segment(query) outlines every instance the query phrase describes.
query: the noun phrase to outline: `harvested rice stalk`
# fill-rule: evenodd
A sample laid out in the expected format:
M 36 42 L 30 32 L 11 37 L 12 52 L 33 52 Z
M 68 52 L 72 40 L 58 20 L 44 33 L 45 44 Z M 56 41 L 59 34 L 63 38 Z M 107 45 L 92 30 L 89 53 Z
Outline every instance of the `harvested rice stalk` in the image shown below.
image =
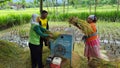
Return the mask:
M 50 38 L 50 39 L 55 40 L 63 33 L 59 32 L 52 32 L 48 31 L 45 33 L 50 34 L 54 37 Z
M 93 33 L 93 31 L 89 23 L 86 22 L 77 18 L 78 17 L 73 17 L 69 19 L 69 23 L 73 25 L 81 30 L 82 30 L 83 33 L 88 36 L 89 35 Z
M 54 40 L 58 38 L 62 33 L 60 32 L 55 32 L 51 35 L 53 35 L 52 39 L 54 39 Z

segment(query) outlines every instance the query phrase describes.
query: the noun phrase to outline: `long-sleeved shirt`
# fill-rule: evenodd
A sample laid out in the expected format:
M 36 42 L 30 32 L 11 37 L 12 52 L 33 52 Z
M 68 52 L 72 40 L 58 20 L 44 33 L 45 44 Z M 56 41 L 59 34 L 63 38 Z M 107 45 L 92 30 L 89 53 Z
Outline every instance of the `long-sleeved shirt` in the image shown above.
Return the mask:
M 47 32 L 47 30 L 43 28 L 43 27 L 39 25 L 31 24 L 30 32 L 29 39 L 29 43 L 36 45 L 40 45 L 40 37 L 48 37 L 49 35 L 44 33 L 46 30 Z

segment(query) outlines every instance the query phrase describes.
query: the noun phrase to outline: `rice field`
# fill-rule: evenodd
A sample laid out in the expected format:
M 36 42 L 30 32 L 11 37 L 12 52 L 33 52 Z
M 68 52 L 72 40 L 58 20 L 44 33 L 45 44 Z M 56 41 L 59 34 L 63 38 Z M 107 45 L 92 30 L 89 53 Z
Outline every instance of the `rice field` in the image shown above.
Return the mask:
M 119 37 L 120 33 L 119 31 L 120 29 L 120 23 L 118 22 L 112 22 L 98 21 L 97 25 L 98 29 L 98 33 L 100 37 L 101 40 L 115 40 L 119 41 L 120 35 Z M 79 30 L 72 26 L 73 30 L 74 28 L 75 34 L 75 38 L 76 42 L 74 51 L 73 55 L 74 53 L 74 57 L 73 57 L 75 61 L 73 61 L 73 68 L 77 67 L 75 68 L 77 68 L 81 67 L 79 68 L 88 68 L 87 65 L 87 61 L 85 57 L 83 56 L 84 50 L 84 44 L 81 40 L 81 38 L 83 35 L 80 30 Z M 8 34 L 8 32 L 14 32 L 11 34 L 15 35 L 16 34 L 20 35 L 21 34 L 23 36 L 27 36 L 29 35 L 29 31 L 30 25 L 29 23 L 27 24 L 22 25 L 18 26 L 15 26 L 11 28 L 4 30 L 0 31 L 0 37 L 4 37 L 3 36 Z M 68 22 L 62 22 L 54 21 L 56 22 L 52 21 L 49 21 L 50 29 L 50 30 L 54 32 L 55 31 L 64 31 L 67 27 L 68 29 L 69 25 Z M 118 64 L 119 62 L 118 58 L 116 62 L 115 62 L 112 60 L 110 60 L 114 62 L 112 63 L 111 63 L 107 61 L 95 60 L 91 61 L 91 63 L 96 63 L 96 62 L 93 61 L 97 61 L 101 63 L 102 64 L 97 63 L 97 64 L 92 66 L 96 66 L 97 65 L 102 66 L 106 66 L 106 68 L 119 68 L 120 64 Z M 12 65 L 16 65 L 20 67 L 22 67 L 18 65 L 25 63 L 23 64 L 27 64 L 23 66 L 23 68 L 27 68 L 25 67 L 30 65 L 30 62 L 28 61 L 29 60 L 30 60 L 29 55 L 28 56 L 29 52 L 28 49 L 26 53 L 21 54 L 23 58 L 23 59 L 27 59 L 27 60 L 27 61 L 23 62 L 16 62 L 19 64 L 9 64 L 6 66 L 13 66 L 12 68 L 15 68 L 15 66 Z M 45 55 L 44 53 L 44 58 L 43 60 L 45 65 L 45 63 L 46 59 L 49 54 L 50 53 L 45 51 L 50 51 L 45 47 L 44 51 Z M 104 46 L 111 44 L 113 43 L 111 43 L 101 42 L 101 49 L 104 50 Z M 5 66 L 4 65 L 3 63 L 0 63 L 1 66 Z M 24 57 L 27 55 L 27 58 Z M 7 63 L 10 61 L 6 61 Z M 106 53 L 105 53 L 106 55 L 108 54 Z M 20 56 L 19 58 L 21 58 Z M 117 66 L 116 64 L 117 62 Z M 5 67 L 1 67 L 3 68 Z M 75 58 L 76 57 L 78 58 Z
M 8 9 L 4 10 L 0 10 L 0 15 L 3 14 L 1 15 L 6 15 L 10 13 L 29 13 L 27 12 L 32 13 L 37 13 L 35 12 L 39 13 L 40 9 L 39 11 L 39 8 L 26 8 L 25 10 L 21 9 L 20 10 Z M 66 12 L 71 13 L 85 12 L 89 12 L 89 6 L 85 7 L 83 7 L 79 5 L 77 6 L 79 7 L 75 8 L 71 6 L 66 6 L 65 8 Z M 114 5 L 116 6 L 105 5 L 107 6 L 97 6 L 97 11 L 103 12 L 106 11 L 116 11 L 116 7 L 118 6 Z M 54 11 L 54 7 L 43 7 L 44 10 L 48 10 L 49 12 L 53 12 Z M 58 6 L 57 9 L 58 12 L 62 13 L 63 11 L 63 7 L 62 6 Z M 91 11 L 94 12 L 94 6 L 92 6 Z M 69 7 L 69 11 L 67 11 L 68 9 Z M 103 9 L 108 9 L 106 10 Z
M 113 60 L 120 59 L 119 55 L 120 57 L 120 49 L 119 51 L 120 47 L 120 31 L 119 33 L 120 28 L 118 27 L 120 27 L 120 23 L 118 22 L 119 23 L 115 22 L 117 23 L 111 22 L 109 22 L 105 24 L 104 22 L 101 22 L 97 24 L 98 29 L 98 33 L 101 41 L 101 44 L 107 52 L 106 54 L 108 55 L 111 60 Z M 114 59 L 115 58 L 117 59 Z
M 31 15 L 35 13 L 39 14 L 39 8 L 27 8 L 24 10 L 22 9 L 18 10 L 8 9 L 4 10 L 0 10 L 0 27 L 4 29 L 4 28 L 11 27 L 15 25 L 19 25 L 24 23 L 28 23 L 30 21 Z M 89 12 L 89 7 L 84 7 L 78 6 L 78 8 L 74 8 L 71 6 L 70 5 L 68 10 L 68 7 L 66 6 L 64 13 L 62 8 L 64 7 L 57 7 L 57 9 L 54 9 L 54 7 L 45 7 L 43 8 L 49 12 L 48 19 L 51 21 L 64 21 L 68 20 L 68 18 L 72 16 L 76 16 L 82 19 L 86 19 L 89 14 L 90 14 Z M 108 21 L 117 21 L 119 22 L 120 21 L 119 17 L 120 19 L 120 13 L 118 12 L 116 12 L 116 6 L 103 6 L 98 6 L 97 9 L 97 14 L 96 12 L 97 17 L 101 20 Z M 92 6 L 91 12 L 92 12 L 91 14 L 94 14 L 94 7 Z M 107 10 L 103 10 L 106 9 L 106 8 L 107 7 L 107 9 Z
M 22 68 L 29 68 L 30 66 L 30 59 L 28 45 L 22 46 L 22 47 L 26 47 L 21 49 L 21 47 L 22 45 L 7 42 L 10 41 L 8 38 L 15 38 L 11 36 L 20 36 L 20 42 L 27 40 L 28 41 L 30 25 L 30 21 L 31 15 L 34 13 L 38 13 L 39 15 L 39 8 L 28 8 L 24 10 L 14 10 L 8 9 L 4 10 L 0 10 L 0 26 L 2 25 L 1 29 L 0 28 L 0 40 L 8 40 L 6 41 L 0 41 L 0 63 L 0 68 L 17 68 L 15 67 Z M 98 19 L 100 19 L 97 23 L 97 30 L 100 38 L 101 46 L 101 50 L 105 50 L 105 52 L 104 54 L 108 56 L 109 60 L 113 62 L 105 61 L 103 61 L 94 59 L 94 60 L 90 62 L 96 65 L 89 66 L 101 66 L 95 68 L 119 68 L 120 66 L 120 46 L 119 48 L 120 42 L 120 27 L 119 12 L 117 19 L 118 22 L 111 22 L 112 18 L 113 20 L 115 16 L 116 17 L 114 13 L 116 10 L 116 6 L 107 6 L 107 10 L 106 11 L 106 6 L 102 6 L 104 7 L 99 7 L 97 8 L 98 16 L 103 15 Z M 44 9 L 49 11 L 49 13 L 50 13 L 48 18 L 49 18 L 50 31 L 55 32 L 55 31 L 59 31 L 61 32 L 65 30 L 67 28 L 69 28 L 69 25 L 67 21 L 69 17 L 70 16 L 74 16 L 83 17 L 83 19 L 85 19 L 89 12 L 89 11 L 88 7 L 86 7 L 74 8 L 71 6 L 69 6 L 69 11 L 66 6 L 65 14 L 62 14 L 63 12 L 63 7 L 57 7 L 58 11 L 57 9 L 56 14 L 53 14 L 54 10 L 55 11 L 53 7 L 48 7 L 50 8 L 44 7 Z M 87 61 L 83 54 L 84 52 L 84 45 L 83 41 L 81 41 L 83 34 L 81 31 L 76 28 L 72 26 L 73 30 L 74 28 L 75 40 L 75 48 L 73 52 L 73 68 L 88 68 L 87 63 Z M 44 64 L 45 64 L 47 56 L 49 55 L 49 49 L 46 47 L 44 47 L 44 55 L 43 60 Z M 9 28 L 10 29 L 4 29 L 5 26 L 6 28 L 9 25 L 13 26 Z M 92 7 L 92 11 L 94 14 L 94 7 Z M 111 54 L 115 56 L 114 57 L 108 54 L 113 53 Z M 6 46 L 10 44 L 12 47 Z M 61 15 L 55 16 L 57 14 L 61 14 Z M 4 49 L 7 49 L 9 51 L 5 51 Z M 69 68 L 67 66 L 63 68 Z M 19 47 L 18 47 L 16 47 L 17 46 L 20 46 L 20 50 Z M 8 53 L 8 56 L 5 54 Z M 12 46 L 13 44 L 16 46 Z M 105 21 L 101 20 L 104 19 Z M 95 62 L 98 61 L 99 63 Z M 4 30 L 1 30 L 3 28 Z M 4 47 L 1 46 L 4 45 Z M 2 50 L 1 48 L 4 48 Z M 80 15 L 78 14 L 81 13 Z M 10 47 L 11 49 L 9 50 Z M 17 23 L 17 27 L 16 25 Z M 14 41 L 13 39 L 12 41 Z M 20 63 L 19 61 L 20 59 Z M 51 15 L 52 14 L 54 15 Z M 6 25 L 7 23 L 7 26 Z M 3 42 L 5 43 L 2 43 Z M 21 51 L 23 52 L 20 52 Z M 7 57 L 4 57 L 5 56 Z M 13 58 L 15 59 L 12 59 Z M 11 62 L 12 61 L 14 62 Z

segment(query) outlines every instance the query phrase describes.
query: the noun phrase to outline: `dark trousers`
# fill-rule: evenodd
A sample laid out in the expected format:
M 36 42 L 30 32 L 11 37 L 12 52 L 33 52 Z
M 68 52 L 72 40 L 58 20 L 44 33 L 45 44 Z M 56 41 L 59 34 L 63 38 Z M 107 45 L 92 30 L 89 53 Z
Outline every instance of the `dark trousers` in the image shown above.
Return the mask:
M 48 39 L 46 38 L 41 37 L 40 39 L 40 43 L 43 47 L 43 43 L 44 43 L 46 47 L 47 45 L 50 50 L 50 43 Z
M 42 50 L 43 46 L 41 45 L 36 45 L 29 43 L 30 52 L 31 56 L 32 66 L 32 68 L 37 68 L 38 65 L 38 68 L 43 68 L 42 65 Z

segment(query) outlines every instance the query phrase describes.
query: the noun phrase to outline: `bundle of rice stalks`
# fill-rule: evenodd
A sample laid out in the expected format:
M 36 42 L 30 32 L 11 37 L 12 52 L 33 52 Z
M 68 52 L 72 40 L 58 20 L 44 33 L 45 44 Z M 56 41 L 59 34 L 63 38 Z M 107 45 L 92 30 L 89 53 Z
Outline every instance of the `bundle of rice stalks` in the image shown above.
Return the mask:
M 56 39 L 63 33 L 59 32 L 55 32 L 51 35 L 53 35 L 53 38 L 51 39 Z
M 61 32 L 52 32 L 48 31 L 45 33 L 50 34 L 54 37 L 50 37 L 50 39 L 55 40 L 63 33 Z
M 82 30 L 83 33 L 87 36 L 93 33 L 93 31 L 89 23 L 86 22 L 77 18 L 78 17 L 72 17 L 69 19 L 69 23 L 73 25 L 81 30 Z

